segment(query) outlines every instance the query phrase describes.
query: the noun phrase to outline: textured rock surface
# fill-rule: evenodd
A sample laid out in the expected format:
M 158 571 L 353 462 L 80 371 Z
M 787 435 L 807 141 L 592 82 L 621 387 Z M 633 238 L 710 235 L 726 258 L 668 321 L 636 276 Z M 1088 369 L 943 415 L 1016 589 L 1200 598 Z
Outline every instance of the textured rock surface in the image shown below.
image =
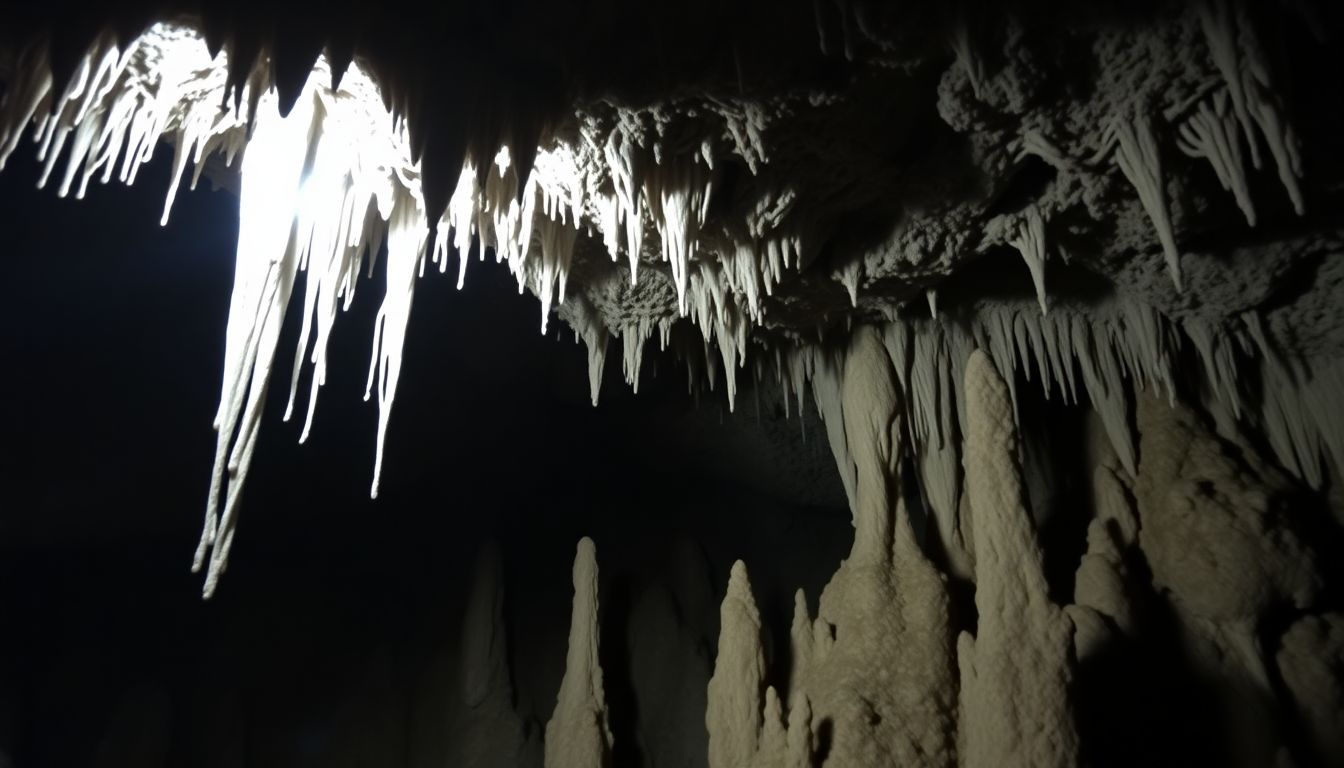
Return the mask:
M 966 547 L 957 528 L 960 371 L 970 345 L 988 349 L 1002 375 L 1032 366 L 1078 400 L 1074 363 L 1129 475 L 1135 462 L 1120 379 L 1131 377 L 1201 402 L 1222 424 L 1242 423 L 1265 434 L 1279 463 L 1314 487 L 1324 486 L 1323 462 L 1344 463 L 1344 415 L 1332 394 L 1344 380 L 1344 332 L 1333 313 L 1343 282 L 1344 226 L 1337 215 L 1344 117 L 1331 105 L 1294 96 L 1283 84 L 1340 68 L 1321 15 L 1244 0 L 1207 0 L 1045 13 L 1028 1 L 991 9 L 932 3 L 890 5 L 860 0 L 811 8 L 746 6 L 740 14 L 593 9 L 592 17 L 630 24 L 676 46 L 640 45 L 628 34 L 600 49 L 629 56 L 628 67 L 602 67 L 567 44 L 572 84 L 524 69 L 473 70 L 472 80 L 424 78 L 418 59 L 442 56 L 436 16 L 387 47 L 376 36 L 389 20 L 371 13 L 352 39 L 340 13 L 307 20 L 304 33 L 275 34 L 252 10 L 184 17 L 182 26 L 154 26 L 132 46 L 98 21 L 48 43 L 44 13 L 19 16 L 8 47 L 13 73 L 0 120 L 0 158 L 35 125 L 47 181 L 77 195 L 101 174 L 130 182 L 160 137 L 175 144 L 173 194 L 189 163 L 243 152 L 241 197 L 275 203 L 243 207 L 236 300 L 217 425 L 216 471 L 197 558 L 211 591 L 225 565 L 276 350 L 277 320 L 304 271 L 304 328 L 294 370 L 321 369 L 339 298 L 348 302 L 364 259 L 388 244 L 386 293 L 368 383 L 377 385 L 380 420 L 372 490 L 376 492 L 414 285 L 427 260 L 444 271 L 455 256 L 460 284 L 474 255 L 494 254 L 541 301 L 543 333 L 557 313 L 587 346 L 591 394 L 596 401 L 611 338 L 619 339 L 625 380 L 637 388 L 652 339 L 681 359 L 692 387 L 718 388 L 735 405 L 739 379 L 774 377 L 797 396 L 824 365 L 824 342 L 860 322 L 891 322 L 909 354 L 893 357 L 913 426 L 909 440 L 949 563 L 965 575 Z M 537 55 L 562 33 L 587 41 L 610 30 L 582 13 L 523 3 L 531 12 L 478 11 L 486 53 L 508 28 L 511 50 Z M 445 96 L 473 104 L 451 121 L 435 105 Z M 299 199 L 300 178 L 323 178 L 322 193 Z M 289 206 L 303 236 L 286 245 Z M 261 161 L 249 194 L 249 156 Z
M 762 747 L 763 705 L 765 662 L 761 645 L 761 621 L 751 590 L 745 565 L 740 561 L 734 564 L 721 610 L 719 645 L 714 674 L 709 681 L 706 723 L 709 734 L 709 765 L 713 768 L 728 768 L 751 765 Z M 778 720 L 778 700 L 774 719 Z
M 1221 692 L 1217 701 L 1230 728 L 1228 759 L 1247 766 L 1268 764 L 1285 750 L 1286 739 L 1272 714 L 1276 708 L 1269 670 L 1273 662 L 1262 647 L 1263 622 L 1276 611 L 1314 606 L 1322 582 L 1314 551 L 1300 533 L 1305 517 L 1294 512 L 1292 485 L 1265 463 L 1210 434 L 1190 411 L 1139 397 L 1137 418 L 1143 457 L 1136 488 L 1141 526 L 1139 541 L 1153 575 L 1153 585 L 1167 596 L 1183 629 L 1189 661 L 1211 679 Z
M 578 544 L 573 570 L 574 597 L 565 672 L 553 715 L 546 725 L 545 768 L 586 768 L 609 765 L 612 744 L 599 657 L 598 604 L 598 578 L 595 544 L 585 537 Z
M 1344 150 L 1335 72 L 1344 71 L 1338 11 L 1328 3 L 1212 0 L 1108 4 L 878 2 L 629 4 L 528 2 L 444 6 L 408 25 L 397 9 L 322 13 L 169 0 L 147 17 L 121 2 L 66 23 L 61 8 L 9 13 L 0 32 L 0 168 L 27 136 L 37 138 L 42 183 L 81 197 L 92 179 L 132 181 L 162 139 L 173 145 L 168 209 L 189 167 L 239 192 L 238 252 L 216 426 L 214 473 L 196 561 L 210 595 L 224 572 L 290 304 L 303 304 L 286 419 L 309 376 L 306 440 L 335 320 L 375 261 L 385 273 L 365 396 L 378 402 L 375 494 L 418 275 L 492 257 L 540 302 L 543 335 L 562 319 L 586 349 L 590 399 L 597 405 L 610 349 L 619 349 L 625 383 L 648 386 L 653 341 L 684 369 L 689 390 L 799 415 L 807 449 L 779 424 L 719 436 L 703 456 L 766 494 L 818 505 L 845 490 L 854 544 L 812 610 L 798 589 L 785 652 L 781 610 L 735 566 L 721 608 L 716 659 L 708 588 L 647 590 L 612 631 L 631 646 L 611 677 L 632 690 L 631 746 L 616 744 L 603 682 L 595 547 L 579 542 L 564 676 L 542 748 L 516 705 L 498 556 L 483 555 L 467 603 L 446 728 L 451 765 L 496 765 L 599 766 L 619 759 L 674 766 L 1062 765 L 1155 757 L 1096 744 L 1075 714 L 1072 685 L 1093 685 L 1086 700 L 1125 702 L 1090 716 L 1141 725 L 1149 703 L 1170 721 L 1187 701 L 1200 711 L 1179 760 L 1252 766 L 1341 762 L 1338 535 L 1344 474 Z M 400 729 L 395 669 L 383 650 L 363 655 L 334 717 L 346 727 L 325 746 L 333 761 L 376 763 Z M 154 732 L 163 707 L 132 701 L 108 733 Z M 818 480 L 822 433 L 839 472 Z M 1148 701 L 1188 687 L 1180 704 Z M 1075 676 L 1087 662 L 1114 675 Z
M 953 679 L 946 585 L 914 541 L 908 515 L 900 499 L 897 472 L 901 423 L 894 373 L 887 353 L 873 329 L 858 328 L 844 358 L 842 397 L 845 443 L 855 471 L 854 546 L 821 595 L 809 649 L 797 651 L 802 665 L 791 684 L 808 697 L 814 732 L 826 731 L 825 765 L 952 764 Z M 794 626 L 806 621 L 806 607 L 800 600 Z
M 1344 765 L 1344 618 L 1337 613 L 1321 616 L 1308 616 L 1294 623 L 1282 638 L 1277 655 L 1278 670 L 1290 695 L 1312 753 L 1322 764 L 1331 766 Z
M 972 354 L 966 369 L 967 417 L 966 473 L 971 514 L 975 521 L 976 603 L 979 617 L 975 636 L 963 632 L 958 641 L 958 661 L 961 671 L 960 757 L 962 766 L 1066 766 L 1075 764 L 1078 747 L 1069 698 L 1073 661 L 1072 624 L 1061 608 L 1050 601 L 1042 569 L 1040 550 L 1034 539 L 1016 458 L 1017 440 L 1007 389 L 984 353 Z

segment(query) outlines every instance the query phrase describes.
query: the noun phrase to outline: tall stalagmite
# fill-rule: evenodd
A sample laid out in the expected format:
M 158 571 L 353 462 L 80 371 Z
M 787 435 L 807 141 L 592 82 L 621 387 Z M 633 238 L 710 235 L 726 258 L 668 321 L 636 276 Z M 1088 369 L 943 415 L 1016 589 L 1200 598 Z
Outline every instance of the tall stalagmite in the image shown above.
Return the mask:
M 709 682 L 706 721 L 709 737 L 709 768 L 741 768 L 750 765 L 760 747 L 763 717 L 761 700 L 765 674 L 765 660 L 761 642 L 761 620 L 751 590 L 745 565 L 739 560 L 733 565 L 726 595 L 721 608 L 721 627 L 714 673 Z
M 508 661 L 508 648 L 505 623 L 502 560 L 499 548 L 492 542 L 485 545 L 477 558 L 472 587 L 463 619 L 459 657 L 457 695 L 450 705 L 450 723 L 448 739 L 448 764 L 465 768 L 509 768 L 535 764 L 537 749 L 535 738 L 529 743 L 523 721 L 514 708 L 514 695 Z
M 853 549 L 822 594 L 809 651 L 797 648 L 794 654 L 811 659 L 794 674 L 792 702 L 805 693 L 813 724 L 831 723 L 826 766 L 951 765 L 954 706 L 948 600 L 944 580 L 919 549 L 900 495 L 898 469 L 903 423 L 892 363 L 877 333 L 869 327 L 856 328 L 844 364 L 840 395 L 844 438 L 855 479 Z M 806 611 L 805 602 L 798 602 L 794 634 L 796 646 Z
M 545 768 L 598 768 L 610 764 L 612 736 L 608 723 L 602 672 L 599 661 L 598 600 L 598 573 L 595 544 L 585 536 L 579 543 L 573 568 L 574 597 L 565 671 L 554 712 L 546 727 L 544 758 Z
M 967 363 L 965 377 L 967 427 L 964 462 L 973 524 L 978 625 L 975 637 L 963 631 L 957 644 L 961 674 L 960 755 L 964 768 L 999 766 L 1072 766 L 1076 763 L 1077 741 L 1068 698 L 1072 661 L 1072 626 L 1067 616 L 1048 597 L 1041 552 L 1036 542 L 1017 463 L 1018 439 L 1008 389 L 984 352 L 976 351 Z
M 713 668 L 716 601 L 709 565 L 702 548 L 688 537 L 673 544 L 669 578 L 651 585 L 635 602 L 627 624 L 630 682 L 637 704 L 635 715 L 637 748 L 651 766 L 703 766 L 708 750 L 706 725 L 707 685 Z

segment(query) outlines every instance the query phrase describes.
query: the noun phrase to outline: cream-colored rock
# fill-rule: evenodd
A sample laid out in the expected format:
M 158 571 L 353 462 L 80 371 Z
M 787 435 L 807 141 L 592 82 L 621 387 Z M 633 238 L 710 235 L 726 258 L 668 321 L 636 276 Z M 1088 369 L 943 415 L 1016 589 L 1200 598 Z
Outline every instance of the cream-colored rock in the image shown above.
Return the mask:
M 752 764 L 757 768 L 771 768 L 784 765 L 787 759 L 788 746 L 786 725 L 780 699 L 774 687 L 766 687 L 765 695 L 764 714 L 758 749 Z
M 1246 445 L 1230 445 L 1215 435 L 1187 408 L 1139 396 L 1137 406 L 1141 461 L 1135 487 L 1140 521 L 1139 542 L 1157 589 L 1166 597 L 1179 624 L 1186 658 L 1208 687 L 1216 708 L 1207 714 L 1227 737 L 1224 751 L 1228 764 L 1249 767 L 1270 764 L 1283 754 L 1288 737 L 1279 729 L 1279 707 L 1269 671 L 1271 661 L 1261 646 L 1260 622 L 1269 611 L 1311 607 L 1322 584 L 1313 552 L 1298 532 L 1291 485 Z
M 1304 617 L 1292 625 L 1282 638 L 1277 655 L 1277 665 L 1315 757 L 1321 765 L 1337 768 L 1344 765 L 1344 615 L 1334 614 Z
M 1136 486 L 1141 525 L 1139 540 L 1153 574 L 1154 585 L 1169 592 L 1183 613 L 1220 622 L 1255 622 L 1271 604 L 1289 604 L 1303 609 L 1311 604 L 1321 585 L 1313 554 L 1298 533 L 1286 480 L 1267 469 L 1269 463 L 1252 456 L 1256 469 L 1201 425 L 1193 413 L 1183 406 L 1172 407 L 1148 397 L 1139 397 L 1137 415 L 1143 456 Z
M 815 751 L 812 724 L 812 715 L 810 703 L 805 694 L 800 694 L 793 697 L 789 713 L 789 719 L 786 737 L 787 742 L 785 768 L 813 768 Z
M 1078 746 L 1068 696 L 1073 660 L 1072 624 L 1062 610 L 1049 600 L 1040 551 L 1023 497 L 1022 480 L 1016 463 L 1017 437 L 1008 389 L 985 354 L 976 351 L 966 366 L 967 427 L 964 458 L 975 536 L 977 635 L 962 632 L 957 644 L 961 671 L 959 751 L 960 765 L 970 768 L 985 766 L 1071 766 L 1076 763 Z
M 705 721 L 709 736 L 709 768 L 743 768 L 751 764 L 760 746 L 763 720 L 762 703 L 765 669 L 765 661 L 761 643 L 761 621 L 751 590 L 745 565 L 737 560 L 732 569 L 726 595 L 721 607 L 721 627 L 714 673 L 709 682 Z M 777 725 L 779 719 L 778 702 L 776 697 L 774 717 Z
M 573 569 L 574 596 L 565 671 L 554 712 L 546 727 L 544 753 L 544 768 L 599 768 L 610 763 L 612 736 L 608 723 L 599 655 L 598 610 L 598 573 L 595 544 L 586 537 L 579 541 Z
M 854 510 L 855 539 L 851 553 L 822 593 L 813 633 L 812 660 L 794 685 L 794 702 L 799 691 L 807 697 L 814 728 L 829 721 L 830 739 L 825 766 L 951 765 L 953 758 L 953 679 L 946 585 L 915 542 L 900 496 L 897 477 L 901 410 L 890 359 L 877 334 L 867 327 L 855 329 L 843 369 L 842 398 L 845 438 L 855 477 Z M 795 631 L 795 646 L 803 633 Z
M 1075 645 L 1081 659 L 1100 649 L 1112 626 L 1126 634 L 1133 632 L 1134 624 L 1128 584 L 1129 574 L 1125 559 L 1126 551 L 1137 542 L 1137 522 L 1127 490 L 1113 470 L 1105 466 L 1098 466 L 1093 473 L 1094 518 L 1089 524 L 1087 535 L 1088 546 L 1075 573 L 1074 605 L 1068 606 L 1068 613 L 1076 628 Z

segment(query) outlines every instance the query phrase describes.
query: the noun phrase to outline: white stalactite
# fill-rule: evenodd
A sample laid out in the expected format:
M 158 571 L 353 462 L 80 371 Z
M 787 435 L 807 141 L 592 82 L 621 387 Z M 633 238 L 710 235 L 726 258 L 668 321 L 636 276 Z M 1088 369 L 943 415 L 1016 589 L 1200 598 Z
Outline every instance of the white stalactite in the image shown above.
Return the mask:
M 198 571 L 210 557 L 203 594 L 210 597 L 225 566 L 234 533 L 239 499 L 247 476 L 284 313 L 298 268 L 298 247 L 289 233 L 298 201 L 313 113 L 311 99 L 301 99 L 286 119 L 279 116 L 274 99 L 262 99 L 249 152 L 244 156 L 239 232 L 234 285 L 226 334 L 225 364 L 220 406 L 213 423 L 217 433 L 216 456 L 202 535 L 192 568 Z
M 1178 148 L 1188 156 L 1207 160 L 1225 191 L 1230 191 L 1249 225 L 1255 226 L 1257 219 L 1246 176 L 1236 115 L 1232 112 L 1228 91 L 1223 90 L 1214 95 L 1211 106 L 1207 100 L 1201 101 L 1196 111 L 1179 126 Z
M 1136 191 L 1145 210 L 1153 224 L 1163 251 L 1170 275 L 1178 290 L 1182 289 L 1180 255 L 1174 236 L 1166 193 L 1161 154 L 1150 116 L 1141 105 L 1136 105 L 1131 115 L 1117 116 L 1112 122 L 1110 130 L 1118 144 L 1114 160 Z
M 1042 315 L 1048 313 L 1048 306 L 1045 281 L 1045 264 L 1047 256 L 1043 219 L 1039 210 L 1033 207 L 1028 213 L 1025 220 L 1019 225 L 1017 234 L 1008 242 L 1019 251 L 1031 274 Z M 933 303 L 930 311 L 936 316 Z

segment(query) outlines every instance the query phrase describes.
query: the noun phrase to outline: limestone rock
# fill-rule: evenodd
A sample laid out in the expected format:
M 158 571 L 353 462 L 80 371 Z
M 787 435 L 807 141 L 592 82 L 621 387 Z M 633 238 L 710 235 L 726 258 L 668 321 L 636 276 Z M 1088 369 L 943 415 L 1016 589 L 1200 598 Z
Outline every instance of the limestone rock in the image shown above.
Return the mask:
M 721 610 L 721 627 L 714 673 L 709 682 L 705 720 L 709 735 L 709 768 L 742 768 L 751 764 L 761 745 L 763 720 L 762 699 L 764 685 L 765 661 L 760 639 L 761 623 L 751 590 L 745 565 L 740 560 L 734 564 Z M 775 721 L 779 719 L 778 702 L 775 698 Z
M 1276 659 L 1279 672 L 1291 697 L 1293 706 L 1301 720 L 1301 729 L 1306 734 L 1309 748 L 1321 765 L 1336 767 L 1344 765 L 1344 615 L 1335 613 L 1322 616 L 1307 616 L 1294 623 L 1282 638 Z
M 813 725 L 831 723 L 826 766 L 951 765 L 953 758 L 953 678 L 946 584 L 915 542 L 900 494 L 897 473 L 901 427 L 899 401 L 890 358 L 875 331 L 857 327 L 845 360 L 842 385 L 845 441 L 855 475 L 854 546 L 821 596 L 808 667 L 795 683 L 808 699 Z M 795 630 L 796 644 L 805 642 Z
M 573 568 L 574 595 L 565 671 L 554 712 L 546 727 L 544 753 L 544 768 L 600 768 L 610 763 L 612 737 L 608 722 L 599 655 L 598 609 L 598 575 L 595 544 L 586 536 L 579 542 Z
M 958 640 L 958 658 L 961 669 L 959 752 L 962 766 L 1074 766 L 1078 747 L 1069 701 L 1073 646 L 1071 621 L 1048 597 L 1040 550 L 1036 543 L 1016 461 L 1017 437 L 1007 388 L 986 355 L 976 351 L 966 365 L 967 424 L 965 466 L 975 532 L 976 604 L 980 616 L 975 636 L 963 631 Z

